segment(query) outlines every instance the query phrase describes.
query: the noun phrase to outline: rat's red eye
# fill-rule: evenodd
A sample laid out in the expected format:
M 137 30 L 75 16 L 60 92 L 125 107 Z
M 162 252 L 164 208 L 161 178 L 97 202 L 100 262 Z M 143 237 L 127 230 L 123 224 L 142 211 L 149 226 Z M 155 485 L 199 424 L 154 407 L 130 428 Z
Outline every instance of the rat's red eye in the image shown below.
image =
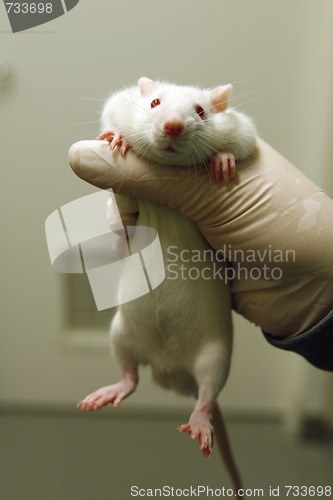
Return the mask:
M 204 118 L 204 114 L 205 114 L 204 110 L 200 105 L 196 105 L 195 108 L 196 113 L 203 119 Z
M 160 105 L 160 101 L 157 97 L 157 99 L 155 99 L 152 101 L 151 102 L 151 109 L 155 108 L 156 106 Z

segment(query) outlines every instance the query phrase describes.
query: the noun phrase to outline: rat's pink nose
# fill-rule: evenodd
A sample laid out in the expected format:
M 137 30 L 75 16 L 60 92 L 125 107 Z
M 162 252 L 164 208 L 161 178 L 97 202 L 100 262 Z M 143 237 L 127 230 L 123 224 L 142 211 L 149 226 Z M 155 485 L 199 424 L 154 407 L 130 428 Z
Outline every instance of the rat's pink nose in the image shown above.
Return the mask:
M 183 123 L 179 121 L 169 121 L 164 124 L 164 129 L 165 133 L 171 136 L 175 136 L 179 135 L 183 131 L 184 127 Z

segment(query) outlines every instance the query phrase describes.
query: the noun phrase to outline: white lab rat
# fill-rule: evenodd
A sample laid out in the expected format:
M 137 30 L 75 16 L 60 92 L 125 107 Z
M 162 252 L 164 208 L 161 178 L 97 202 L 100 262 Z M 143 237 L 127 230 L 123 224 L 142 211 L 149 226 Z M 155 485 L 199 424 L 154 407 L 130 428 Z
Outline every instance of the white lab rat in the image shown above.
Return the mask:
M 237 489 L 240 487 L 240 480 L 232 455 L 221 414 L 215 401 L 226 380 L 229 372 L 232 344 L 231 304 L 229 287 L 222 279 L 214 279 L 213 268 L 218 264 L 204 258 L 211 249 L 195 225 L 177 212 L 165 206 L 119 196 L 120 211 L 136 220 L 136 226 L 149 226 L 157 229 L 166 265 L 166 277 L 162 284 L 145 296 L 119 306 L 111 325 L 111 339 L 114 351 L 123 369 L 123 377 L 120 382 L 100 389 L 86 397 L 78 406 L 85 410 L 96 410 L 110 403 L 116 407 L 135 390 L 138 382 L 138 365 L 150 364 L 154 378 L 163 388 L 172 388 L 181 393 L 194 395 L 197 399 L 188 423 L 180 426 L 178 430 L 189 433 L 193 439 L 198 437 L 200 446 L 205 456 L 210 456 L 213 443 L 213 428 L 223 457 Z M 204 90 L 197 88 L 153 81 L 144 77 L 139 80 L 138 85 L 115 93 L 106 103 L 102 115 L 102 134 L 98 137 L 109 140 L 111 150 L 118 148 L 123 156 L 131 149 L 137 155 L 158 163 L 185 166 L 209 163 L 211 172 L 217 182 L 234 174 L 235 160 L 247 157 L 255 151 L 255 128 L 248 116 L 228 108 L 228 99 L 231 89 L 230 85 Z M 180 276 L 184 265 L 181 255 L 185 248 L 188 255 L 201 253 L 202 259 L 194 259 L 187 266 L 197 268 L 196 279 L 173 279 L 176 275 Z M 124 292 L 130 283 L 124 278 L 119 285 L 120 303 Z M 170 262 L 170 247 L 178 257 Z M 137 237 L 135 230 L 130 239 L 134 244 Z M 207 267 L 212 272 L 207 280 Z

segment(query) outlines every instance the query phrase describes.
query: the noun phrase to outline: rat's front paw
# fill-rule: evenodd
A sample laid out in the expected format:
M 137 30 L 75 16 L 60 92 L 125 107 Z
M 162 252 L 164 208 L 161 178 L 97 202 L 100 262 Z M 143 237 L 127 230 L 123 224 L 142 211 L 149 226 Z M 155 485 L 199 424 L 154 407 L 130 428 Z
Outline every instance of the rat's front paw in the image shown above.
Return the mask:
M 235 176 L 235 160 L 234 156 L 230 153 L 217 153 L 211 158 L 209 167 L 211 175 L 217 183 L 227 179 Z
M 125 156 L 130 147 L 129 143 L 126 140 L 120 133 L 114 131 L 108 130 L 107 130 L 103 132 L 97 137 L 97 139 L 102 140 L 107 140 L 110 144 L 110 149 L 112 152 L 115 148 L 119 148 L 119 149 L 121 156 Z
M 190 419 L 190 423 L 181 425 L 176 429 L 180 432 L 186 432 L 190 435 L 192 439 L 199 438 L 199 446 L 202 452 L 205 457 L 209 457 L 212 453 L 213 439 L 213 430 L 211 425 L 209 419 L 204 418 L 200 419 Z

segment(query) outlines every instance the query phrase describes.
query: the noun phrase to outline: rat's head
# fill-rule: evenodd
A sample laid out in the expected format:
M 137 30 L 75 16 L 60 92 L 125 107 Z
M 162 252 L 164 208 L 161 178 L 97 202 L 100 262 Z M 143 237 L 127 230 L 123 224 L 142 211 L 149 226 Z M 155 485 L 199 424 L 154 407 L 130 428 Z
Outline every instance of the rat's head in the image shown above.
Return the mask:
M 221 86 L 210 89 L 202 89 L 154 81 L 143 76 L 138 83 L 140 98 L 140 132 L 135 140 L 135 149 L 146 157 L 159 163 L 165 163 L 181 165 L 193 165 L 207 160 L 214 151 L 214 135 L 216 135 L 216 116 L 226 111 L 232 86 L 228 85 Z

